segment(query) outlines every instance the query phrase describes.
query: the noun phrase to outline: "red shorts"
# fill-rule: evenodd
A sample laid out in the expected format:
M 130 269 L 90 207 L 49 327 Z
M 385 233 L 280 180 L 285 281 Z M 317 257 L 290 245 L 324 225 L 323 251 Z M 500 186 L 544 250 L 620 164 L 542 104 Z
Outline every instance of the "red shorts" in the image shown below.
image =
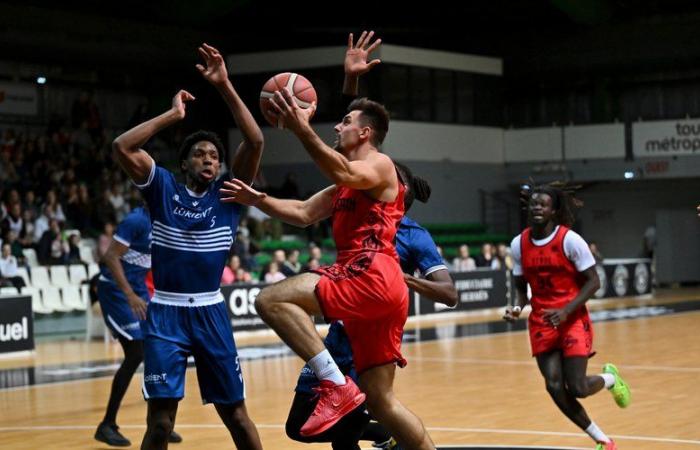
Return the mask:
M 530 342 L 533 356 L 554 350 L 562 350 L 562 357 L 572 357 L 581 356 L 588 357 L 592 354 L 593 328 L 587 313 L 570 320 L 560 327 L 556 328 L 550 325 L 545 325 L 529 319 L 528 327 L 530 338 Z
M 351 345 L 356 370 L 358 374 L 368 369 L 391 363 L 404 367 L 407 363 L 401 353 L 401 343 L 408 312 L 408 290 L 398 261 L 388 255 L 380 253 L 362 253 L 352 258 L 348 263 L 322 267 L 314 271 L 321 275 L 315 291 L 326 321 L 342 320 Z

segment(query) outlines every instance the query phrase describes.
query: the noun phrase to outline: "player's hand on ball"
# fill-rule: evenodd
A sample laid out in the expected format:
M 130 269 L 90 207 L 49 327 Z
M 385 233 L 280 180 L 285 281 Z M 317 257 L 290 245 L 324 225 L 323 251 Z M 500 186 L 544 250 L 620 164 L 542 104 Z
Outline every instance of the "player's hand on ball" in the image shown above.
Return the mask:
M 188 92 L 184 90 L 180 90 L 174 97 L 172 101 L 172 105 L 171 110 L 175 112 L 179 120 L 180 119 L 184 119 L 186 112 L 186 102 L 195 100 L 194 96 Z
M 281 119 L 284 127 L 289 129 L 294 132 L 301 130 L 304 126 L 308 126 L 310 119 L 314 114 L 316 109 L 316 102 L 314 102 L 307 108 L 300 108 L 294 100 L 289 89 L 285 87 L 280 91 L 276 91 L 274 95 L 270 100 L 270 104 L 273 109 L 271 112 Z
M 505 310 L 505 312 L 503 316 L 503 319 L 509 322 L 513 322 L 517 320 L 521 314 L 521 310 L 520 306 L 507 306 Z
M 232 179 L 234 180 L 224 182 L 223 186 L 220 190 L 221 197 L 221 201 L 225 203 L 237 203 L 249 206 L 254 206 L 267 196 L 266 194 L 258 191 L 249 186 L 249 185 L 238 179 Z

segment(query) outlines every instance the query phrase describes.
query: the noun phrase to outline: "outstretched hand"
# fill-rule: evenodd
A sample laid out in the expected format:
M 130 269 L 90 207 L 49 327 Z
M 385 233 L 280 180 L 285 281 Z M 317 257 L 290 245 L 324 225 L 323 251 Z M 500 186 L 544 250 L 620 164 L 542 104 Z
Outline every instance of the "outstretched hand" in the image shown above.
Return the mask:
M 267 195 L 254 189 L 239 179 L 234 178 L 233 180 L 224 182 L 223 186 L 220 190 L 221 198 L 221 202 L 226 203 L 239 203 L 248 206 L 254 206 L 267 196 Z
M 194 96 L 188 92 L 184 90 L 180 90 L 174 97 L 172 101 L 172 105 L 171 109 L 176 113 L 179 119 L 183 119 L 186 114 L 186 102 L 195 100 Z
M 280 118 L 283 127 L 287 128 L 294 132 L 298 131 L 309 124 L 310 119 L 314 114 L 317 106 L 315 101 L 307 108 L 302 108 L 297 104 L 288 88 L 284 87 L 283 89 L 274 93 L 274 96 L 269 99 L 272 109 L 271 113 Z
M 374 31 L 363 31 L 356 43 L 353 43 L 353 35 L 351 32 L 348 37 L 348 47 L 346 51 L 344 64 L 345 74 L 348 76 L 359 76 L 366 73 L 381 62 L 378 58 L 368 62 L 369 54 L 377 48 L 382 43 L 381 39 L 376 40 L 370 44 L 371 39 L 374 35 Z
M 218 85 L 224 83 L 228 80 L 228 75 L 224 59 L 217 49 L 205 43 L 197 49 L 204 60 L 206 67 L 201 64 L 197 64 L 196 67 L 205 79 L 214 85 Z

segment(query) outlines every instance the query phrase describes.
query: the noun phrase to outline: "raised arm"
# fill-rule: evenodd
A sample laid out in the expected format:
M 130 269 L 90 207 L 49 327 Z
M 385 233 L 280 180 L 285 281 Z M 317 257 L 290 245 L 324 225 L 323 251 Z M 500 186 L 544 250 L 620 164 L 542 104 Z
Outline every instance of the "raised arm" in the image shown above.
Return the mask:
M 244 205 L 257 207 L 270 216 L 281 220 L 294 226 L 303 227 L 316 223 L 332 215 L 332 202 L 336 187 L 330 186 L 304 201 L 287 199 L 279 199 L 258 191 L 237 179 L 228 182 L 224 182 L 224 186 L 220 189 L 221 201 L 225 203 L 237 202 Z
M 356 43 L 353 42 L 353 35 L 351 32 L 348 37 L 348 45 L 345 56 L 344 65 L 345 76 L 343 87 L 343 94 L 349 96 L 355 97 L 358 95 L 359 83 L 359 77 L 369 71 L 381 62 L 378 58 L 368 62 L 369 54 L 377 48 L 381 43 L 381 39 L 377 39 L 374 43 L 369 44 L 374 35 L 374 31 L 363 31 Z
M 263 134 L 250 112 L 239 96 L 229 79 L 224 60 L 218 50 L 207 44 L 203 44 L 198 50 L 206 65 L 197 64 L 197 68 L 205 79 L 211 83 L 219 92 L 230 110 L 236 124 L 243 136 L 243 140 L 234 153 L 229 155 L 229 166 L 234 175 L 247 183 L 251 183 L 258 171 L 264 144 Z
M 162 114 L 139 125 L 123 133 L 114 140 L 112 145 L 114 158 L 133 181 L 138 184 L 146 183 L 152 167 L 153 159 L 141 148 L 150 138 L 163 129 L 181 120 L 185 117 L 186 102 L 196 99 L 189 92 L 182 90 L 177 93 L 173 99 L 171 108 Z

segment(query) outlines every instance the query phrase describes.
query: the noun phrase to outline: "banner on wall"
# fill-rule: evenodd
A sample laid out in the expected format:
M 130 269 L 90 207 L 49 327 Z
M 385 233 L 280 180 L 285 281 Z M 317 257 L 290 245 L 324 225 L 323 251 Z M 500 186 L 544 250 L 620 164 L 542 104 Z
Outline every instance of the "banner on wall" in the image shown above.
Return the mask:
M 632 123 L 632 143 L 634 157 L 653 157 L 700 154 L 700 118 L 691 120 L 659 121 Z
M 27 296 L 19 296 L 15 297 L 3 297 L 0 301 L 0 354 L 13 352 L 34 350 L 33 321 L 31 297 Z
M 639 258 L 640 259 L 631 258 L 629 259 L 609 259 L 603 260 L 602 264 L 597 264 L 596 269 L 600 280 L 601 288 L 594 294 L 595 298 L 609 298 L 642 295 L 651 293 L 652 283 L 651 260 Z
M 38 115 L 38 91 L 36 85 L 25 83 L 20 83 L 0 82 L 0 114 L 30 116 L 34 116 Z
M 454 311 L 464 311 L 488 308 L 503 307 L 507 304 L 510 293 L 508 287 L 507 272 L 500 270 L 477 270 L 468 272 L 451 272 L 458 294 L 458 303 L 455 308 L 451 308 L 418 295 L 417 313 L 421 315 Z

